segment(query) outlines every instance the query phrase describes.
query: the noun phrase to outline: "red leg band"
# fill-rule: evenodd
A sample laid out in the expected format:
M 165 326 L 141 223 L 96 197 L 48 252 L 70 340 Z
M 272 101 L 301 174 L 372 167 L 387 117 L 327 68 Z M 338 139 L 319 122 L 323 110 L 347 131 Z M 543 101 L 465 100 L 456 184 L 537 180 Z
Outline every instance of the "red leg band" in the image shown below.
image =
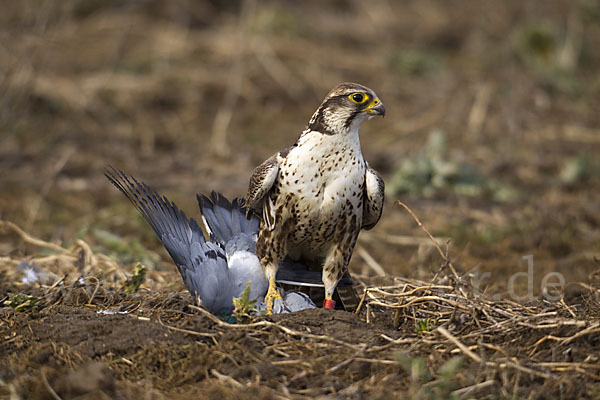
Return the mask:
M 335 301 L 331 299 L 326 299 L 325 298 L 323 307 L 329 309 L 335 309 Z

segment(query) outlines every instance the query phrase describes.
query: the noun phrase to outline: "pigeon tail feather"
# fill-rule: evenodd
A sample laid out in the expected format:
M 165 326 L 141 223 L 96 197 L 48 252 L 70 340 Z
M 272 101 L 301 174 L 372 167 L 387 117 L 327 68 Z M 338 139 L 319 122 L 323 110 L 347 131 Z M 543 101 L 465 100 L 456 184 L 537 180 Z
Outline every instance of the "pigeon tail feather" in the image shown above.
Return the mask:
M 202 303 L 212 312 L 218 312 L 221 308 L 232 308 L 232 285 L 224 249 L 214 243 L 206 242 L 201 229 L 194 219 L 187 219 L 186 214 L 165 196 L 161 196 L 145 184 L 132 177 L 127 176 L 123 171 L 110 167 L 105 170 L 105 175 L 112 184 L 125 195 L 143 217 L 163 244 L 175 263 L 195 302 L 199 296 Z
M 257 234 L 258 230 L 259 221 L 257 217 L 247 221 L 245 214 L 246 212 L 240 199 L 236 198 L 230 203 L 222 194 L 212 191 L 210 198 L 204 195 L 197 195 L 197 199 L 206 229 L 217 242 L 224 246 L 229 242 L 238 237 L 242 234 L 246 234 L 251 236 Z

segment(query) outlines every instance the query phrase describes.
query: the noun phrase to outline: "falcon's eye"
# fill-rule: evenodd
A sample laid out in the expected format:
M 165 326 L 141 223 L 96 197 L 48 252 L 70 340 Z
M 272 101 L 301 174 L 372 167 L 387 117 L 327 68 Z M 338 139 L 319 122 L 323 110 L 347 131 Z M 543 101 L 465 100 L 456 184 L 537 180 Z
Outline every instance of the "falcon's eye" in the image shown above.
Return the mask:
M 351 101 L 357 104 L 361 104 L 368 100 L 368 96 L 362 93 L 354 93 L 349 96 L 349 97 Z

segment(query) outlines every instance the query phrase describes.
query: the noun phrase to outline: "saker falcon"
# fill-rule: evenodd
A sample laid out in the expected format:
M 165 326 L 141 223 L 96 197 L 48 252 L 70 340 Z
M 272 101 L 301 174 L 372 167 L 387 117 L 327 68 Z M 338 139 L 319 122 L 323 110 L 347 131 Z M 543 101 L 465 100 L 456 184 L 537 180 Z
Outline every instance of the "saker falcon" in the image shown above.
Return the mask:
M 266 299 L 268 313 L 275 299 L 281 298 L 274 281 L 281 261 L 287 256 L 294 260 L 322 268 L 322 279 L 325 290 L 324 307 L 333 309 L 335 305 L 332 297 L 337 284 L 346 272 L 360 229 L 372 229 L 379 220 L 383 209 L 384 193 L 384 183 L 379 173 L 372 169 L 364 159 L 361 150 L 358 131 L 363 122 L 377 115 L 385 116 L 385 107 L 373 90 L 356 83 L 342 83 L 329 92 L 294 145 L 273 155 L 255 169 L 250 179 L 249 188 L 245 201 L 249 219 L 253 212 L 261 216 L 256 252 L 269 283 Z

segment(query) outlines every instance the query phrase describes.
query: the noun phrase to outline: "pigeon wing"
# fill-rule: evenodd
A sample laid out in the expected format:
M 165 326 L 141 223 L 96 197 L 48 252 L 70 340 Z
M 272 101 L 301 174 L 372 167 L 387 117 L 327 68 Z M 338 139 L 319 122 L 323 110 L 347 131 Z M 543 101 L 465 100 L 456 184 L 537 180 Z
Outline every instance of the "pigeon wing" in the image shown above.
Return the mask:
M 224 249 L 214 243 L 205 241 L 202 231 L 195 220 L 187 218 L 184 212 L 179 209 L 175 204 L 151 189 L 145 184 L 114 168 L 110 168 L 105 171 L 105 176 L 125 195 L 144 218 L 161 241 L 175 263 L 188 289 L 195 301 L 199 298 L 208 309 L 214 312 L 231 305 L 231 279 L 227 265 Z

